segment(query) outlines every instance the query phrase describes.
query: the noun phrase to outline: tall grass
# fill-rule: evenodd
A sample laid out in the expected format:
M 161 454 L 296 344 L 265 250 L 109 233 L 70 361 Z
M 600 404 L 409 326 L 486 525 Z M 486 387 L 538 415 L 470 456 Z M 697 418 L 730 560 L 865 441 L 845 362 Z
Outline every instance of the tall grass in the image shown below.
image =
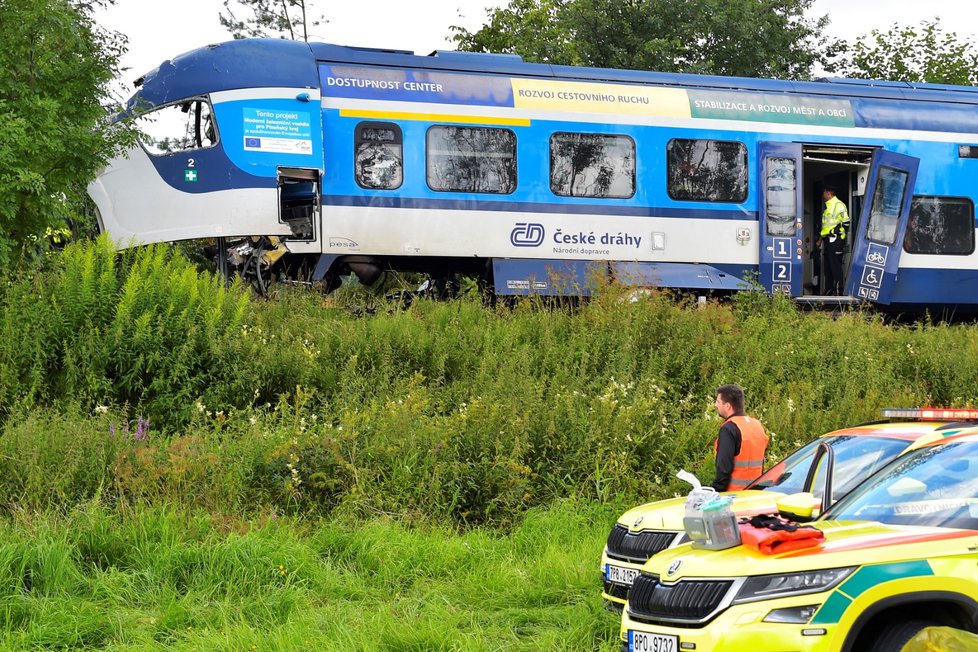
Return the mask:
M 203 514 L 189 515 L 167 508 L 141 509 L 131 515 L 114 514 L 98 503 L 84 504 L 65 517 L 17 512 L 0 532 L 0 645 L 1 649 L 210 650 L 617 650 L 617 620 L 603 609 L 597 588 L 597 557 L 612 513 L 605 507 L 566 502 L 529 512 L 508 536 L 482 529 L 461 533 L 437 525 L 407 526 L 398 520 L 375 519 L 365 523 L 342 517 L 314 524 L 268 515 L 259 520 L 220 519 Z
M 655 499 L 682 489 L 673 474 L 684 467 L 708 479 L 718 422 L 712 404 L 714 387 L 732 381 L 747 388 L 748 411 L 760 417 L 773 433 L 772 459 L 830 429 L 875 418 L 885 405 L 974 405 L 978 397 L 978 339 L 975 325 L 892 326 L 871 313 L 804 314 L 782 299 L 744 292 L 731 302 L 699 306 L 663 293 L 636 298 L 610 286 L 585 304 L 554 307 L 533 299 L 493 309 L 475 299 L 444 302 L 417 301 L 408 310 L 382 304 L 368 317 L 331 297 L 285 288 L 272 301 L 253 299 L 243 286 L 227 287 L 164 246 L 119 254 L 102 241 L 70 246 L 53 267 L 10 282 L 3 293 L 0 323 L 0 501 L 10 509 L 66 508 L 94 498 L 113 505 L 178 505 L 241 516 L 271 509 L 280 514 L 326 515 L 338 509 L 443 518 L 458 523 L 511 525 L 526 509 L 568 496 L 597 501 Z

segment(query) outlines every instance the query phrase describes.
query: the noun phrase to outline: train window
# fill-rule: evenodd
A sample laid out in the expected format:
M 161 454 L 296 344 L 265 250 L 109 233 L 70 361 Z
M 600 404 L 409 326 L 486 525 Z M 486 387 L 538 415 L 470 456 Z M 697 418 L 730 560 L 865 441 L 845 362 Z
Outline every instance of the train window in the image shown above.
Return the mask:
M 747 162 L 747 148 L 743 143 L 732 141 L 673 139 L 667 145 L 667 185 L 669 196 L 675 200 L 681 200 L 740 203 L 746 200 L 748 183 Z
M 211 106 L 205 97 L 197 97 L 159 108 L 138 116 L 135 123 L 141 135 L 141 141 L 145 149 L 152 155 L 156 156 L 211 147 L 217 143 L 218 137 Z
M 903 205 L 904 192 L 908 181 L 908 173 L 899 169 L 881 166 L 879 172 L 873 195 L 867 227 L 867 238 L 872 241 L 891 246 L 896 240 L 897 228 Z
M 427 131 L 427 178 L 429 187 L 437 191 L 448 191 L 509 194 L 516 189 L 516 137 L 514 132 L 508 129 L 475 127 L 433 126 Z
M 974 205 L 970 198 L 929 196 L 913 196 L 910 215 L 903 246 L 906 252 L 916 254 L 949 255 L 969 255 L 975 251 L 975 216 Z
M 372 189 L 395 189 L 401 186 L 403 179 L 403 149 L 401 128 L 392 123 L 360 123 L 356 129 L 355 162 L 355 174 L 357 183 L 362 187 Z
M 796 176 L 796 161 L 790 158 L 770 157 L 765 160 L 766 190 L 767 231 L 769 235 L 782 236 L 793 236 L 796 232 L 797 197 Z
M 635 142 L 628 136 L 578 133 L 557 133 L 552 135 L 550 142 L 550 185 L 553 192 L 561 196 L 584 197 L 625 198 L 633 196 L 635 191 Z

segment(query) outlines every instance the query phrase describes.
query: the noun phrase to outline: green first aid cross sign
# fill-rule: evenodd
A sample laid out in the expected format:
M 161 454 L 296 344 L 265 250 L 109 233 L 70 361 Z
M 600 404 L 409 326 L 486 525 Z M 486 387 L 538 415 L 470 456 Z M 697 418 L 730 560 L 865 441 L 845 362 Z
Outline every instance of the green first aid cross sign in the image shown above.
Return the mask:
M 196 182 L 198 179 L 198 175 L 196 170 L 191 169 L 187 169 L 185 172 L 185 182 Z

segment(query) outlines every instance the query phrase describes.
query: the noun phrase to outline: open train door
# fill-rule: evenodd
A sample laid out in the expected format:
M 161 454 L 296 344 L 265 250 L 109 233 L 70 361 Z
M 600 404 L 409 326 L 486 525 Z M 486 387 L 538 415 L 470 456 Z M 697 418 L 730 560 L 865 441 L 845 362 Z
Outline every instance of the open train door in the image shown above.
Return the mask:
M 851 260 L 846 283 L 846 294 L 858 299 L 886 305 L 890 303 L 909 215 L 913 190 L 917 174 L 919 159 L 880 149 L 874 152 L 866 187 L 867 197 L 857 223 L 851 245 Z
M 802 291 L 802 186 L 801 182 L 802 166 L 802 146 L 796 143 L 761 142 L 758 146 L 758 158 L 761 167 L 759 197 L 759 283 L 770 292 L 781 292 L 791 296 L 799 296 Z

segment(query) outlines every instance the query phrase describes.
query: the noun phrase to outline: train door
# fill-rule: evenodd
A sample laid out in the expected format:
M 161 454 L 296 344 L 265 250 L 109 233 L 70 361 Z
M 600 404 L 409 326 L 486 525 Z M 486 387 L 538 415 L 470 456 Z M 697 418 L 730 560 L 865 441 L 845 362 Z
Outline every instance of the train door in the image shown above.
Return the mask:
M 279 222 L 288 226 L 291 234 L 282 238 L 294 242 L 315 242 L 320 231 L 321 215 L 321 176 L 318 169 L 308 168 L 296 168 L 278 167 L 277 172 L 277 180 L 279 204 Z M 290 245 L 290 250 L 294 252 L 298 249 Z M 314 252 L 320 248 L 317 244 Z
M 799 296 L 802 291 L 803 252 L 802 195 L 802 145 L 794 143 L 760 142 L 758 151 L 760 192 L 759 197 L 759 283 L 770 292 L 781 292 L 791 296 Z
M 759 282 L 769 292 L 780 292 L 813 303 L 840 301 L 839 297 L 828 297 L 821 251 L 818 245 L 823 208 L 822 191 L 827 186 L 836 187 L 839 196 L 857 219 L 864 202 L 864 194 L 875 148 L 863 145 L 843 145 L 810 143 L 760 142 L 758 150 L 759 184 Z M 851 252 L 847 251 L 844 265 L 848 270 Z
M 866 199 L 853 230 L 851 246 L 851 258 L 845 286 L 845 294 L 858 299 L 888 305 L 895 280 L 911 205 L 911 200 L 919 163 L 919 159 L 880 149 L 874 152 L 866 184 Z

